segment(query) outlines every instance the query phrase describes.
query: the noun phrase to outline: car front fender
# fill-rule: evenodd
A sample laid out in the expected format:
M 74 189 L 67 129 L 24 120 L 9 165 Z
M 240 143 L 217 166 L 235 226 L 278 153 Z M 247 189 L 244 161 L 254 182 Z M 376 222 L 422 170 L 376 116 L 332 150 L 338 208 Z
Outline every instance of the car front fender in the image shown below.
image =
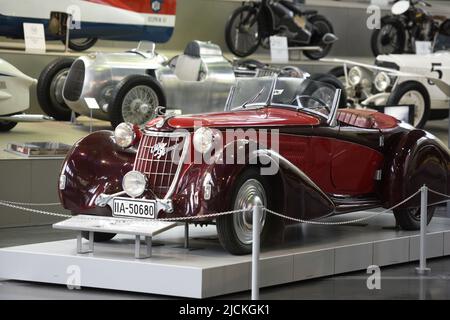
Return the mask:
M 110 215 L 110 210 L 107 206 L 102 208 L 95 205 L 95 200 L 101 193 L 112 194 L 122 191 L 121 185 L 123 176 L 133 168 L 134 161 L 136 154 L 134 150 L 130 149 L 125 150 L 119 147 L 115 142 L 113 138 L 113 132 L 104 130 L 93 133 L 82 139 L 75 144 L 69 152 L 63 163 L 61 172 L 60 185 L 59 192 L 60 200 L 63 206 L 74 213 L 79 213 L 105 215 Z

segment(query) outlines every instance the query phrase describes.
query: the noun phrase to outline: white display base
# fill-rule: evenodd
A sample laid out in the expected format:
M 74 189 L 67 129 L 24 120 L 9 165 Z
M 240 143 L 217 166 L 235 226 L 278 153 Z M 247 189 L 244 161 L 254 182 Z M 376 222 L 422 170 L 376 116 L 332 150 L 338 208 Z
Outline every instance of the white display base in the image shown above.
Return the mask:
M 175 228 L 155 238 L 155 245 L 152 258 L 144 260 L 137 260 L 133 258 L 134 241 L 132 237 L 120 237 L 107 243 L 95 245 L 94 254 L 76 254 L 76 240 L 58 241 L 0 249 L 0 278 L 15 280 L 60 284 L 65 285 L 75 266 L 79 267 L 82 287 L 89 287 L 195 298 L 203 298 L 250 290 L 251 256 L 233 256 L 225 252 L 218 242 L 214 226 L 206 228 L 191 228 L 191 250 L 183 249 L 184 228 Z M 261 287 L 270 286 L 365 269 L 371 265 L 384 266 L 418 260 L 419 253 L 419 237 L 417 232 L 406 232 L 393 229 L 394 219 L 391 214 L 385 214 L 370 221 L 368 225 L 345 226 L 325 226 L 303 225 L 286 229 L 286 243 L 262 250 L 261 259 Z M 434 218 L 430 225 L 427 243 L 429 258 L 450 255 L 450 219 Z M 333 218 L 340 220 L 347 220 L 362 216 L 363 212 Z

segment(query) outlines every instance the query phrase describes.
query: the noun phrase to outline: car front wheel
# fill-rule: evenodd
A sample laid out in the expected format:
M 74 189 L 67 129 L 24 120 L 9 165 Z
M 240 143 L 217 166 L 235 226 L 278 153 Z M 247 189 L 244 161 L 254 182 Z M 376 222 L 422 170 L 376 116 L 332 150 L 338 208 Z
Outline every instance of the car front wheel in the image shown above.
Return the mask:
M 8 121 L 2 120 L 0 120 L 0 132 L 5 132 L 9 131 L 14 128 L 17 124 L 17 122 Z
M 403 209 L 394 209 L 394 213 L 397 225 L 398 225 L 404 230 L 412 230 L 412 231 L 420 229 L 420 225 L 421 215 L 420 208 L 407 208 Z M 436 207 L 428 207 L 427 214 L 427 225 L 429 224 L 435 212 Z
M 43 111 L 48 115 L 57 120 L 64 121 L 69 121 L 71 118 L 72 111 L 66 104 L 63 98 L 63 88 L 70 69 L 74 61 L 74 58 L 61 58 L 52 62 L 44 69 L 40 75 L 37 86 L 37 95 L 38 101 Z
M 409 81 L 399 84 L 391 94 L 387 102 L 387 105 L 414 105 L 414 116 L 413 125 L 418 128 L 422 128 L 425 124 L 429 118 L 430 112 L 430 98 L 427 90 L 424 85 L 418 82 L 414 81 Z
M 155 117 L 155 111 L 159 106 L 166 107 L 166 99 L 162 88 L 158 82 L 151 76 L 139 75 L 132 75 L 123 79 L 117 86 L 114 95 L 111 100 L 111 105 L 108 109 L 111 123 L 114 128 L 121 123 L 124 122 L 140 125 L 144 124 Z
M 239 255 L 247 254 L 251 252 L 253 239 L 252 235 L 253 229 L 253 205 L 257 197 L 262 201 L 263 207 L 270 207 L 271 203 L 270 194 L 270 186 L 265 178 L 259 174 L 258 169 L 249 169 L 242 174 L 236 182 L 235 189 L 230 206 L 230 210 L 238 210 L 242 209 L 245 211 L 217 217 L 216 225 L 219 239 L 223 247 L 232 254 Z M 273 215 L 263 212 L 259 221 L 261 228 L 261 242 L 264 243 L 269 234 L 269 227 L 273 219 L 277 219 Z

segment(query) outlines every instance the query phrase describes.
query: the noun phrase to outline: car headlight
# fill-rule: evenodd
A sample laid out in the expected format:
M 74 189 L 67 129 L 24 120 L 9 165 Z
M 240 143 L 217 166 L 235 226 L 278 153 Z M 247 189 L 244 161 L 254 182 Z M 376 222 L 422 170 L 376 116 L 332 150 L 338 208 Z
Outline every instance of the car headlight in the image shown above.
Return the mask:
M 349 81 L 352 86 L 355 86 L 361 83 L 363 77 L 363 73 L 360 67 L 354 67 L 350 69 L 348 75 Z
M 147 186 L 147 179 L 145 175 L 140 172 L 136 171 L 130 171 L 123 177 L 122 186 L 123 190 L 130 196 L 134 198 L 141 196 L 145 191 Z
M 114 132 L 114 136 L 116 144 L 123 148 L 127 148 L 131 146 L 136 138 L 136 135 L 132 124 L 128 123 L 120 123 L 116 128 Z
M 374 82 L 375 86 L 378 91 L 383 92 L 391 85 L 391 80 L 389 76 L 386 72 L 379 72 L 375 78 Z
M 193 138 L 193 144 L 196 151 L 201 153 L 203 154 L 209 152 L 212 148 L 214 144 L 215 133 L 213 129 L 202 127 L 195 131 Z

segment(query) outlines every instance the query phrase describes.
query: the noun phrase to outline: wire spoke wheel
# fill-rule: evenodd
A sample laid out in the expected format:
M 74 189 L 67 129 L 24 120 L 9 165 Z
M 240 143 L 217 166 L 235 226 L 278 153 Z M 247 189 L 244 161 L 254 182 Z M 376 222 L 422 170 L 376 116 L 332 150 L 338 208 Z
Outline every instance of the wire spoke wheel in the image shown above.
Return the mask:
M 245 6 L 239 8 L 233 13 L 228 22 L 226 28 L 226 41 L 229 48 L 232 53 L 240 57 L 244 57 L 253 53 L 258 47 L 260 42 L 258 20 L 256 9 L 249 6 Z
M 424 115 L 425 111 L 425 100 L 421 93 L 420 92 L 415 90 L 410 90 L 412 91 L 407 91 L 401 98 L 399 102 L 400 105 L 414 105 L 414 121 L 413 125 L 418 126 Z
M 240 210 L 238 209 L 246 210 L 242 213 L 237 213 L 233 215 L 233 226 L 237 237 L 242 244 L 252 244 L 253 216 L 253 207 L 256 196 L 261 199 L 263 206 L 265 206 L 267 202 L 266 193 L 262 184 L 257 179 L 250 179 L 245 182 L 238 191 L 234 204 L 234 210 Z M 266 219 L 266 212 L 263 212 L 260 219 L 261 231 L 264 227 Z
M 133 87 L 125 96 L 123 100 L 122 107 L 122 114 L 124 121 L 135 124 L 143 124 L 151 118 L 159 104 L 158 94 L 151 88 L 147 86 L 143 85 L 138 85 L 140 86 Z

